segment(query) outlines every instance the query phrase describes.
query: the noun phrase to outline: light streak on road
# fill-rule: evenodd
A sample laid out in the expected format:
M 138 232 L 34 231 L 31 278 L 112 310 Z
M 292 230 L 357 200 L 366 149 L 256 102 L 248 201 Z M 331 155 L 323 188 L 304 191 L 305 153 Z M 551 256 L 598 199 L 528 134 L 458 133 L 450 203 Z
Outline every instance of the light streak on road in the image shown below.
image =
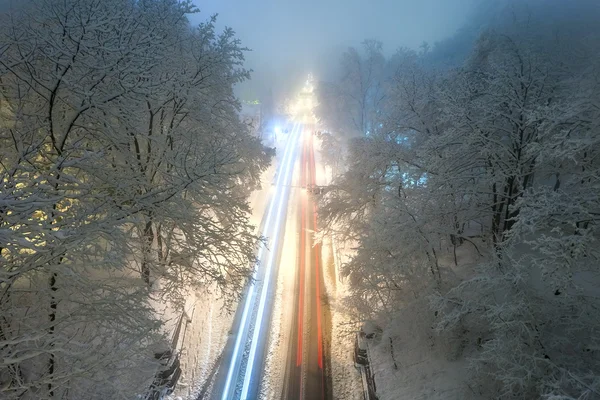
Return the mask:
M 314 133 L 306 132 L 300 164 L 300 185 L 309 189 L 301 195 L 299 212 L 300 224 L 300 232 L 297 283 L 295 290 L 295 300 L 289 345 L 284 398 L 292 400 L 324 400 L 328 398 L 327 378 L 324 370 L 326 359 L 323 336 L 323 330 L 327 323 L 323 316 L 322 297 L 323 293 L 323 269 L 321 245 L 315 236 L 318 232 L 318 224 L 317 205 L 313 188 L 317 188 L 314 140 Z
M 265 223 L 263 227 L 263 236 L 267 236 L 270 231 L 274 229 L 275 231 L 271 238 L 269 257 L 263 283 L 260 287 L 260 300 L 257 317 L 253 322 L 249 317 L 250 311 L 256 306 L 257 276 L 263 263 L 265 245 L 260 247 L 257 254 L 258 264 L 255 268 L 252 278 L 253 282 L 248 289 L 233 351 L 227 374 L 223 391 L 220 396 L 222 400 L 233 399 L 238 388 L 237 382 L 241 379 L 241 366 L 251 324 L 254 324 L 254 333 L 250 345 L 250 352 L 247 365 L 245 369 L 242 391 L 242 398 L 247 397 L 250 387 L 259 339 L 266 307 L 266 299 L 271 278 L 271 273 L 277 250 L 283 206 L 289 190 L 289 183 L 295 160 L 295 150 L 297 146 L 297 138 L 302 126 L 296 122 L 287 141 L 282 161 L 278 168 L 274 194 L 270 202 Z M 272 227 L 272 218 L 277 203 L 276 224 Z
M 281 219 L 284 213 L 283 206 L 287 199 L 286 195 L 289 190 L 289 186 L 292 176 L 293 166 L 296 158 L 292 156 L 289 160 L 283 175 L 284 179 L 282 192 L 279 198 L 279 202 L 277 212 L 277 219 L 274 227 L 275 231 L 273 234 L 270 254 L 265 277 L 265 281 L 262 287 L 262 291 L 258 311 L 257 318 L 250 350 L 242 391 L 241 399 L 244 400 L 248 398 L 248 391 L 250 386 L 256 354 L 259 337 L 261 332 L 263 315 L 266 307 L 266 299 L 270 283 L 272 268 L 277 254 L 278 240 L 280 239 L 281 223 Z M 296 133 L 292 141 L 293 146 L 292 155 L 295 155 L 296 143 Z

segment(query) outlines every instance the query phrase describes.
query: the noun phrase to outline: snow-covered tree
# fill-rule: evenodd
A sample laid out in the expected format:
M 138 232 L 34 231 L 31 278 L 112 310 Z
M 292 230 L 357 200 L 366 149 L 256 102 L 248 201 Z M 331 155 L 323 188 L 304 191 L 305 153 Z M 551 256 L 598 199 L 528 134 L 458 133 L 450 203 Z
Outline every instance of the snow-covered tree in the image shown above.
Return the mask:
M 348 301 L 361 316 L 384 320 L 419 296 L 430 293 L 441 341 L 460 343 L 458 353 L 469 358 L 476 391 L 484 398 L 600 399 L 598 336 L 599 235 L 597 231 L 600 194 L 598 152 L 600 148 L 598 42 L 598 8 L 579 4 L 577 25 L 563 16 L 549 23 L 539 5 L 533 7 L 540 15 L 517 7 L 478 38 L 470 56 L 455 70 L 436 70 L 426 63 L 436 55 L 401 50 L 389 61 L 378 128 L 365 137 L 350 141 L 346 164 L 319 209 L 322 219 L 352 242 L 356 252 L 342 270 L 349 277 L 352 291 Z M 486 257 L 475 270 L 456 254 L 462 245 L 476 257 Z M 330 107 L 347 107 L 342 101 Z
M 213 21 L 191 29 L 184 15 L 194 11 L 191 3 L 172 0 L 106 0 L 70 0 L 66 1 L 25 1 L 2 16 L 0 68 L 1 117 L 0 128 L 0 392 L 3 398 L 41 399 L 50 398 L 131 398 L 146 391 L 158 366 L 154 354 L 161 340 L 160 323 L 148 301 L 149 296 L 176 295 L 184 286 L 217 283 L 225 294 L 237 293 L 253 266 L 256 240 L 247 219 L 247 198 L 269 158 L 238 117 L 239 105 L 233 95 L 233 85 L 248 76 L 242 66 L 243 50 L 231 30 L 216 34 Z
M 598 121 L 598 35 L 593 32 L 562 38 L 570 43 L 568 52 L 561 52 L 559 46 L 552 57 L 532 49 L 517 54 L 513 39 L 502 37 L 510 45 L 501 52 L 518 63 L 498 63 L 508 74 L 500 74 L 502 86 L 494 91 L 503 101 L 481 109 L 494 118 L 498 127 L 513 126 L 485 153 L 491 173 L 488 179 L 495 183 L 500 176 L 507 185 L 501 197 L 495 191 L 490 192 L 502 204 L 504 215 L 499 217 L 493 208 L 492 222 L 502 235 L 500 249 L 475 277 L 462 283 L 445 295 L 434 296 L 433 306 L 442 315 L 437 328 L 447 335 L 459 326 L 477 336 L 477 352 L 471 359 L 473 374 L 478 379 L 484 394 L 498 398 L 542 398 L 567 399 L 598 398 L 600 394 L 599 363 L 597 355 L 599 321 L 596 316 L 600 305 L 597 294 L 599 268 L 598 201 L 600 169 L 597 161 L 600 137 Z M 537 37 L 535 44 L 547 45 Z M 493 141 L 487 138 L 479 146 Z
M 383 54 L 382 43 L 375 40 L 367 40 L 362 43 L 362 51 L 351 46 L 342 56 L 339 81 L 334 83 L 330 82 L 321 82 L 317 88 L 319 103 L 316 112 L 321 121 L 327 129 L 349 137 L 363 136 L 378 129 L 380 111 L 380 107 L 384 98 L 384 87 L 386 60 Z

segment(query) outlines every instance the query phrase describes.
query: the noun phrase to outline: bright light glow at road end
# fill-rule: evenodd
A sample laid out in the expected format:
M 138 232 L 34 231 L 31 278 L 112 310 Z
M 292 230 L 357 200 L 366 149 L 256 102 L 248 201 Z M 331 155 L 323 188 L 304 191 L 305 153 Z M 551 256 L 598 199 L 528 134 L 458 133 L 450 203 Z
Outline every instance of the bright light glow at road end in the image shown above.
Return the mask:
M 265 277 L 265 282 L 261 289 L 261 296 L 251 346 L 242 389 L 241 399 L 244 400 L 248 398 L 248 394 L 256 353 L 258 339 L 262 325 L 262 320 L 266 305 L 266 299 L 270 282 L 270 278 L 271 272 L 277 251 L 277 242 L 279 238 L 279 233 L 283 206 L 288 183 L 291 179 L 290 169 L 295 163 L 295 159 L 293 156 L 288 162 L 285 172 L 284 188 L 279 200 L 275 230 L 273 237 L 273 242 L 271 247 L 269 260 Z M 297 138 L 295 134 L 293 138 L 294 150 L 291 154 L 295 154 Z
M 239 352 L 242 338 L 241 332 L 238 332 L 231 361 L 222 395 L 222 400 L 226 400 L 227 398 Z M 276 185 L 276 189 L 281 187 L 280 183 L 283 174 L 281 172 L 289 162 L 295 145 L 293 144 L 294 140 L 292 140 L 287 142 L 281 166 L 280 164 Z M 242 331 L 246 325 L 248 314 L 255 288 L 255 284 L 251 284 L 245 300 L 244 308 L 239 326 L 241 331 Z M 262 233 L 270 231 L 270 223 L 276 200 L 277 191 L 270 203 L 266 221 Z M 260 246 L 257 256 L 257 259 L 260 261 L 262 257 L 264 246 Z M 253 273 L 252 279 L 255 280 L 258 269 L 256 266 Z M 293 132 L 299 125 L 296 123 L 293 128 Z M 295 135 L 293 137 L 295 140 Z

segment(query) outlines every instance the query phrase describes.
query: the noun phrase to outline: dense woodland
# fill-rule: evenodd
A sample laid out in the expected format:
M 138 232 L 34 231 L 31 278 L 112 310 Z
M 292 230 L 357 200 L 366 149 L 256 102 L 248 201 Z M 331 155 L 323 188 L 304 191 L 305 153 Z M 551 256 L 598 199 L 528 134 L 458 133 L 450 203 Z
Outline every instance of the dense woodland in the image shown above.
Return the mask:
M 350 261 L 341 267 L 352 292 L 343 302 L 359 322 L 372 321 L 380 338 L 388 334 L 390 343 L 408 308 L 431 323 L 428 332 L 414 331 L 414 336 L 433 334 L 451 347 L 453 357 L 468 360 L 471 396 L 483 399 L 600 399 L 600 14 L 596 1 L 489 1 L 453 38 L 415 50 L 401 49 L 388 56 L 381 41 L 370 40 L 343 53 L 337 80 L 317 85 L 323 156 L 335 179 L 320 204 L 319 215 L 340 244 L 353 249 Z M 256 235 L 248 219 L 248 195 L 256 189 L 272 155 L 239 119 L 240 106 L 232 89 L 250 76 L 243 66 L 245 49 L 230 29 L 217 33 L 214 18 L 192 27 L 185 16 L 197 11 L 188 0 L 22 0 L 2 11 L 0 23 L 0 399 L 132 399 L 146 394 L 160 366 L 155 354 L 165 349 L 164 322 L 153 307 L 160 302 L 184 303 L 188 288 L 211 288 L 233 307 L 255 264 Z
M 216 32 L 213 19 L 192 28 L 184 15 L 197 11 L 189 3 L 172 0 L 102 0 L 26 1 L 14 2 L 2 15 L 0 34 L 0 399 L 131 399 L 146 392 L 158 367 L 154 352 L 165 350 L 162 323 L 152 308 L 152 301 L 180 301 L 189 287 L 211 287 L 221 291 L 230 304 L 234 302 L 253 267 L 257 240 L 249 223 L 247 197 L 257 186 L 271 155 L 239 119 L 240 106 L 233 93 L 233 86 L 250 76 L 242 66 L 244 49 L 231 30 Z
M 354 254 L 341 270 L 353 289 L 346 303 L 360 321 L 372 320 L 392 344 L 393 328 L 403 323 L 402 310 L 410 309 L 432 320 L 431 331 L 454 347 L 453 356 L 469 359 L 469 397 L 491 399 L 600 399 L 600 61 L 600 10 L 596 2 L 531 2 L 500 2 L 478 11 L 478 15 L 452 38 L 432 46 L 424 42 L 419 51 L 401 49 L 388 58 L 380 41 L 367 40 L 360 47 L 347 49 L 340 61 L 339 80 L 319 83 L 319 106 L 325 162 L 333 168 L 333 185 L 321 203 L 320 214 L 340 242 L 349 242 Z

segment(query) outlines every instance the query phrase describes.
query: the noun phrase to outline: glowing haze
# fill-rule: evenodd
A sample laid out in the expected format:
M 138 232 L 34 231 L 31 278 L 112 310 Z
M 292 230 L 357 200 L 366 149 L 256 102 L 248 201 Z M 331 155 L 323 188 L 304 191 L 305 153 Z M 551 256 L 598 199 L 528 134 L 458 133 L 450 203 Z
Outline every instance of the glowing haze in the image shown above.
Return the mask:
M 297 85 L 307 72 L 313 72 L 318 76 L 327 74 L 324 65 L 330 67 L 337 65 L 339 55 L 347 46 L 358 45 L 366 38 L 380 39 L 384 44 L 386 52 L 390 53 L 400 46 L 416 48 L 425 41 L 431 44 L 452 35 L 462 24 L 477 0 L 277 0 L 193 0 L 202 13 L 191 16 L 191 22 L 196 23 L 206 19 L 213 14 L 219 14 L 218 27 L 228 26 L 233 28 L 244 45 L 253 50 L 247 54 L 247 66 L 254 70 L 253 81 L 241 91 L 242 97 L 258 95 L 271 88 L 276 92 L 286 91 L 291 85 Z

